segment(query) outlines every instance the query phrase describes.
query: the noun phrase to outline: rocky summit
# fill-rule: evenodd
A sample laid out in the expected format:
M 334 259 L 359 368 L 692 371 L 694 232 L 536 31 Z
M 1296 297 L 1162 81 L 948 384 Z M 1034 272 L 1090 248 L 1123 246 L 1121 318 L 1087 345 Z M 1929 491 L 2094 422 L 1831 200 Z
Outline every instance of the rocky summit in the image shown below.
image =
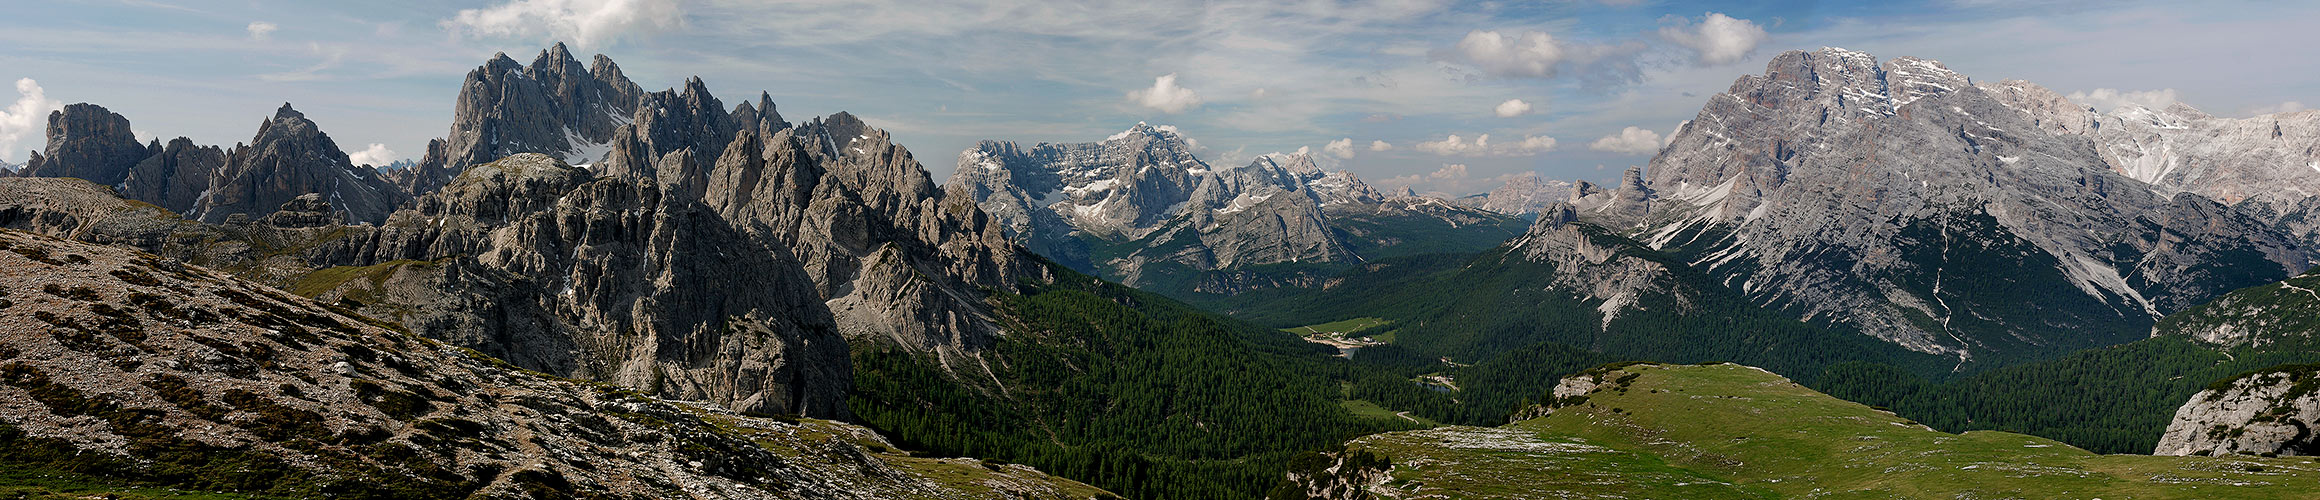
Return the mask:
M 2067 126 L 2024 110 L 2024 84 L 1981 86 L 1933 61 L 1906 57 L 1880 63 L 1868 54 L 1834 48 L 1777 55 L 1762 75 L 1743 76 L 1675 133 L 1670 147 L 1617 188 L 1581 197 L 1584 216 L 1604 221 L 1656 249 L 1675 252 L 1758 303 L 1812 321 L 1839 325 L 1919 351 L 1970 359 L 1978 353 L 2085 347 L 2132 338 L 2157 318 L 2234 289 L 2279 279 L 2310 265 L 2312 249 L 2262 217 L 2192 191 L 2167 196 L 2114 169 L 2101 150 Z M 2026 292 L 2047 298 L 2027 309 L 2008 306 Z
M 155 153 L 138 141 L 127 118 L 96 105 L 81 103 L 66 106 L 61 110 L 50 113 L 47 118 L 46 137 L 51 139 L 44 150 L 35 152 L 16 174 L 37 177 L 78 177 L 107 186 L 118 184 L 128 177 L 136 164 Z
M 627 78 L 611 59 L 599 54 L 585 67 L 560 42 L 540 52 L 528 66 L 500 53 L 467 74 L 454 105 L 451 127 L 443 139 L 429 142 L 424 157 L 412 168 L 401 171 L 395 182 L 407 192 L 425 193 L 440 187 L 468 166 L 488 162 L 516 153 L 543 153 L 577 164 L 592 163 L 604 157 L 615 130 L 631 121 L 645 91 Z
M 224 166 L 211 173 L 210 186 L 195 199 L 188 217 L 218 223 L 236 215 L 253 218 L 265 216 L 284 203 L 304 194 L 318 193 L 327 198 L 341 221 L 379 223 L 403 201 L 403 192 L 384 180 L 374 167 L 355 165 L 336 143 L 312 121 L 286 103 L 260 126 L 256 135 L 248 145 L 238 145 L 228 154 Z

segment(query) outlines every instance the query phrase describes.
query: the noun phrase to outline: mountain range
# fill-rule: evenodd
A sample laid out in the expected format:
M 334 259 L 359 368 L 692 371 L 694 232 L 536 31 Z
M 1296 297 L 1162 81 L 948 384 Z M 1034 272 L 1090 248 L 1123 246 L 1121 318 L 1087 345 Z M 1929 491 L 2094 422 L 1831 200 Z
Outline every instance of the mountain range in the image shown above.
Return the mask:
M 284 103 L 241 145 L 137 140 L 126 117 L 84 102 L 49 115 L 46 146 L 0 180 L 0 323 L 16 334 L 0 351 L 1 432 L 0 462 L 55 487 L 279 496 L 1141 498 L 1532 496 L 1584 490 L 1636 496 L 1765 498 L 1843 489 L 1907 496 L 2039 495 L 2068 490 L 2189 495 L 2189 484 L 2239 484 L 2250 497 L 2292 496 L 2310 462 L 2216 455 L 2310 455 L 2315 420 L 2312 267 L 2320 241 L 2320 111 L 2220 119 L 2184 105 L 2094 110 L 2028 81 L 1977 82 L 1932 60 L 1829 49 L 1784 52 L 1714 96 L 1649 161 L 1608 186 L 1519 175 L 1487 193 L 1452 197 L 1384 192 L 1312 155 L 1275 153 L 1220 167 L 1174 127 L 1141 123 L 1094 143 L 979 142 L 941 184 L 889 133 L 848 112 L 784 119 L 767 92 L 729 107 L 698 77 L 648 92 L 601 54 L 584 65 L 560 43 L 526 63 L 495 54 L 462 80 L 448 130 L 417 162 L 358 166 L 316 122 Z M 1922 470 L 1897 457 L 1931 457 L 1942 467 Z
M 1522 223 L 1510 215 L 1457 205 L 1437 198 L 1379 192 L 1348 171 L 1326 172 L 1307 154 L 1263 154 L 1244 166 L 1215 167 L 1197 157 L 1191 141 L 1172 127 L 1140 123 L 1100 142 L 1024 145 L 988 140 L 963 153 L 948 185 L 972 196 L 985 211 L 1001 218 L 1011 237 L 1038 253 L 1078 270 L 1162 293 L 1229 295 L 1251 290 L 1312 285 L 1319 271 L 1337 269 L 1374 259 L 1425 253 L 1474 251 L 1513 236 Z

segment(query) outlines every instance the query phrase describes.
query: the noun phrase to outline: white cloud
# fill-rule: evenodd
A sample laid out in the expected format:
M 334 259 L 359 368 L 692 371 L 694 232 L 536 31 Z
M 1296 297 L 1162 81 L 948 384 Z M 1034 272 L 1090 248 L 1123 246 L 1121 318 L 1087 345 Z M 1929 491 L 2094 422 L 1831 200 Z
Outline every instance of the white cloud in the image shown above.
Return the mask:
M 626 37 L 650 35 L 684 26 L 684 10 L 677 0 L 512 0 L 507 3 L 485 9 L 463 9 L 453 18 L 442 21 L 440 25 L 454 33 L 492 37 L 542 37 L 565 41 L 582 48 L 609 44 Z
M 2306 105 L 2298 101 L 2287 101 L 2275 105 L 2255 107 L 2249 111 L 2249 115 L 2262 115 L 2300 111 L 2307 109 Z
M 1554 75 L 1556 68 L 1565 58 L 1564 50 L 1553 36 L 1545 32 L 1533 31 L 1511 36 L 1494 31 L 1475 30 L 1468 33 L 1457 45 L 1457 50 L 1466 60 L 1480 67 L 1484 71 L 1498 76 L 1549 77 Z
M 1699 62 L 1708 65 L 1721 65 L 1739 61 L 1746 57 L 1769 37 L 1763 28 L 1748 20 L 1730 17 L 1721 13 L 1710 12 L 1696 24 L 1689 20 L 1679 19 L 1660 29 L 1660 36 L 1669 41 L 1693 50 Z
M 1203 102 L 1196 91 L 1177 85 L 1177 74 L 1171 73 L 1157 77 L 1152 87 L 1128 92 L 1127 97 L 1139 105 L 1170 114 L 1178 113 L 1198 106 Z
M 1647 154 L 1656 153 L 1665 143 L 1660 135 L 1651 130 L 1628 126 L 1618 133 L 1606 136 L 1590 143 L 1588 147 L 1592 150 L 1631 154 Z
M 1495 145 L 1491 143 L 1489 134 L 1481 134 L 1469 142 L 1461 136 L 1453 134 L 1442 140 L 1421 142 L 1412 147 L 1416 150 L 1446 156 L 1528 156 L 1554 150 L 1557 140 L 1546 136 L 1525 136 L 1522 140 L 1511 143 L 1502 142 Z
M 1509 118 L 1519 116 L 1530 113 L 1533 109 L 1532 105 L 1520 99 L 1510 99 L 1501 103 L 1494 108 L 1495 115 L 1502 118 Z
M 1382 152 L 1394 149 L 1394 145 L 1382 140 L 1374 140 L 1369 146 L 1369 150 L 1375 152 Z
M 270 40 L 270 35 L 279 28 L 276 24 L 263 21 L 256 21 L 248 24 L 246 28 L 249 38 L 253 40 L 262 41 Z
M 1495 31 L 1476 30 L 1470 32 L 1450 51 L 1437 57 L 1464 64 L 1483 74 L 1505 78 L 1552 78 L 1567 72 L 1573 72 L 1586 83 L 1595 86 L 1638 81 L 1642 76 L 1636 59 L 1647 47 L 1639 41 L 1610 44 L 1579 43 L 1561 39 L 1544 31 L 1529 31 L 1518 34 L 1506 34 Z
M 29 141 L 44 141 L 48 114 L 63 108 L 63 103 L 46 98 L 43 88 L 32 78 L 20 78 L 15 85 L 20 97 L 4 110 L 0 110 L 0 159 L 6 159 L 16 151 L 20 142 Z
M 372 143 L 364 150 L 350 153 L 350 160 L 357 165 L 385 166 L 403 158 L 397 153 L 387 148 L 384 144 Z
M 2137 105 L 2153 109 L 2163 109 L 2179 101 L 2177 90 L 2171 88 L 2145 91 L 2127 91 L 2105 88 L 2099 88 L 2091 91 L 2073 92 L 2067 96 L 2070 100 L 2093 107 L 2102 112 L 2107 112 L 2126 105 Z
M 1351 138 L 1341 138 L 1341 139 L 1327 143 L 1323 149 L 1328 155 L 1341 159 L 1349 159 L 1354 158 L 1355 154 Z

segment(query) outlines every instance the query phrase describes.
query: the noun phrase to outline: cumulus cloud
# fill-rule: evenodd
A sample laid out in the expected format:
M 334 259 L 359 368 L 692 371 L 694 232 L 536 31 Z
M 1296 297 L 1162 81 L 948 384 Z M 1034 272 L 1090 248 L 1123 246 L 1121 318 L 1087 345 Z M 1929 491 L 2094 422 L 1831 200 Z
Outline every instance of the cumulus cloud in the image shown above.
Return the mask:
M 1709 65 L 1720 65 L 1739 61 L 1746 57 L 1768 38 L 1767 32 L 1755 23 L 1744 19 L 1733 18 L 1721 13 L 1709 12 L 1697 24 L 1687 19 L 1678 19 L 1660 29 L 1659 35 L 1666 40 L 1695 51 L 1698 62 Z
M 1326 154 L 1341 159 L 1352 159 L 1355 155 L 1353 145 L 1353 141 L 1349 138 L 1343 138 L 1327 143 L 1323 149 Z
M 1496 144 L 1491 143 L 1489 134 L 1482 134 L 1469 141 L 1461 136 L 1453 134 L 1442 140 L 1421 142 L 1413 146 L 1415 150 L 1446 156 L 1528 156 L 1554 150 L 1557 140 L 1546 136 L 1526 136 L 1521 140 L 1511 143 L 1503 142 Z
M 1656 153 L 1665 143 L 1659 134 L 1651 130 L 1630 126 L 1617 133 L 1603 137 L 1589 144 L 1588 148 L 1592 150 L 1629 154 L 1647 154 Z
M 486 37 L 544 37 L 567 41 L 582 48 L 598 46 L 629 37 L 649 35 L 682 27 L 684 14 L 678 0 L 513 0 L 495 7 L 460 10 L 455 17 L 440 22 L 441 26 L 455 33 Z
M 261 21 L 256 21 L 248 24 L 246 28 L 248 35 L 252 40 L 263 41 L 270 40 L 271 33 L 278 29 L 278 25 L 269 22 Z
M 2145 91 L 2127 91 L 2105 88 L 2099 88 L 2091 91 L 2073 92 L 2067 96 L 2070 100 L 2093 107 L 2102 112 L 2107 112 L 2126 105 L 2137 105 L 2154 109 L 2162 109 L 2178 101 L 2176 90 L 2171 88 Z
M 2256 107 L 2250 110 L 2249 114 L 2254 115 L 2262 115 L 2300 111 L 2308 109 L 2304 104 L 2299 101 L 2287 101 L 2276 105 Z
M 400 155 L 379 143 L 371 143 L 366 149 L 348 154 L 354 164 L 359 165 L 385 166 L 401 159 Z
M 1476 65 L 1485 72 L 1502 76 L 1549 77 L 1554 75 L 1556 68 L 1565 59 L 1565 52 L 1558 41 L 1549 33 L 1534 31 L 1509 36 L 1495 31 L 1476 30 L 1467 34 L 1456 46 L 1458 52 L 1467 61 Z
M 1394 145 L 1382 140 L 1374 140 L 1369 146 L 1369 150 L 1375 152 L 1382 152 L 1394 149 Z
M 1485 30 L 1470 31 L 1450 50 L 1435 53 L 1437 58 L 1461 64 L 1485 75 L 1506 78 L 1551 78 L 1571 72 L 1590 85 L 1600 85 L 1636 82 L 1642 77 L 1636 59 L 1647 47 L 1639 41 L 1611 44 L 1580 43 L 1558 38 L 1548 32 L 1534 31 L 1511 34 Z
M 1532 112 L 1532 105 L 1520 99 L 1510 99 L 1497 105 L 1494 109 L 1496 116 L 1503 118 L 1509 118 L 1519 116 Z
M 46 98 L 44 89 L 32 78 L 21 78 L 14 84 L 20 97 L 0 113 L 0 159 L 9 158 L 18 148 L 20 143 L 45 141 L 46 119 L 50 113 L 62 109 L 64 103 Z
M 1166 113 L 1175 114 L 1198 106 L 1203 102 L 1196 91 L 1177 85 L 1177 74 L 1171 73 L 1156 78 L 1152 87 L 1129 92 L 1126 97 L 1139 105 Z

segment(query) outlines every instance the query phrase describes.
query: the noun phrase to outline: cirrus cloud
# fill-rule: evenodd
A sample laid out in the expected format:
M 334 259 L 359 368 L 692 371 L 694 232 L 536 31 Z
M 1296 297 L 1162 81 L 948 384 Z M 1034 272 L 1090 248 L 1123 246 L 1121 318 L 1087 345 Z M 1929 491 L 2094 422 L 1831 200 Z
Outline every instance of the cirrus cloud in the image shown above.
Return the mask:
M 266 41 L 270 40 L 271 33 L 278 30 L 279 26 L 270 22 L 260 21 L 256 21 L 248 24 L 246 28 L 249 38 L 258 41 Z

